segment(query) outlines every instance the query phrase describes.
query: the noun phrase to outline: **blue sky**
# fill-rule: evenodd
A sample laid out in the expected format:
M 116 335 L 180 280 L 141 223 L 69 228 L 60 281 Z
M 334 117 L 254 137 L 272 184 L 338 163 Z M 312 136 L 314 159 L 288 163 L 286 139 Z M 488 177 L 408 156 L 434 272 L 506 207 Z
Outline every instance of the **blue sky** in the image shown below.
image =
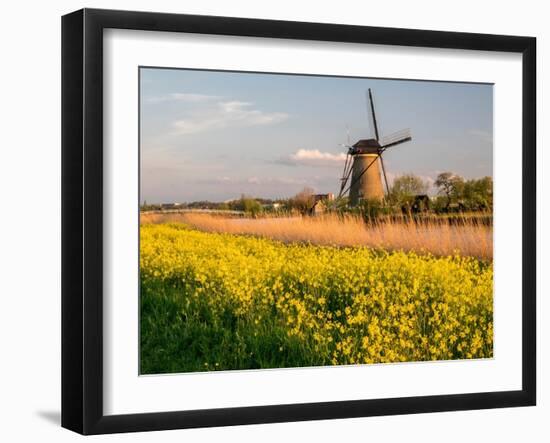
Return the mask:
M 287 198 L 308 186 L 320 193 L 337 192 L 344 161 L 348 130 L 351 143 L 372 136 L 367 114 L 366 91 L 371 88 L 374 96 L 379 130 L 382 136 L 404 128 L 411 128 L 413 141 L 386 150 L 384 160 L 389 180 L 404 173 L 413 173 L 431 182 L 440 172 L 451 171 L 467 178 L 492 176 L 493 90 L 492 85 L 438 82 L 310 76 L 141 68 L 140 96 L 141 112 L 141 201 L 151 203 L 205 200 L 222 201 L 237 198 L 242 194 L 267 198 Z

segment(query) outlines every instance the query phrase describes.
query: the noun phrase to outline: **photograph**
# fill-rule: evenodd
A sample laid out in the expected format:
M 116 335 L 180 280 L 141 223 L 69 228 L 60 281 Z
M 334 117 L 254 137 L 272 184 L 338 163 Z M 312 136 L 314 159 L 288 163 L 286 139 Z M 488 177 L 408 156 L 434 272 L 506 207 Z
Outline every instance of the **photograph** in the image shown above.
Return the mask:
M 154 374 L 479 359 L 493 358 L 493 84 L 224 71 L 139 67 L 140 220 L 140 374 Z

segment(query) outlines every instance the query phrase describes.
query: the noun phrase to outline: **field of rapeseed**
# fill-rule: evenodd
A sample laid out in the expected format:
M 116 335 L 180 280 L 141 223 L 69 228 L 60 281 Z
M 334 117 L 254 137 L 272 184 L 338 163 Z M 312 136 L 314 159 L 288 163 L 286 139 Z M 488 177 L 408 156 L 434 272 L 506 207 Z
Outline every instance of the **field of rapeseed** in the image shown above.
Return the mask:
M 412 253 L 378 251 L 362 247 L 348 248 L 281 243 L 273 240 L 237 235 L 199 232 L 180 224 L 145 225 L 141 226 L 140 262 L 141 294 L 141 373 L 155 373 L 373 363 L 493 357 L 493 268 L 491 262 L 461 256 L 437 257 Z

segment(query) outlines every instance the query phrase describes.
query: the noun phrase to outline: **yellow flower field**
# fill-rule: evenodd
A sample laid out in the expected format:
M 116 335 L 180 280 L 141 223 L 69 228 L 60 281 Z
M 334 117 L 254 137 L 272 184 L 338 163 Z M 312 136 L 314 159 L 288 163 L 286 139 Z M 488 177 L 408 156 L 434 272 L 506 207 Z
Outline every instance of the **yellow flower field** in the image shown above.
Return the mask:
M 375 363 L 480 358 L 490 358 L 493 353 L 493 262 L 458 256 L 437 257 L 409 252 L 388 252 L 361 247 L 344 248 L 293 243 L 287 244 L 264 238 L 230 234 L 200 232 L 180 224 L 142 224 L 140 236 L 141 322 L 141 372 L 151 373 Z

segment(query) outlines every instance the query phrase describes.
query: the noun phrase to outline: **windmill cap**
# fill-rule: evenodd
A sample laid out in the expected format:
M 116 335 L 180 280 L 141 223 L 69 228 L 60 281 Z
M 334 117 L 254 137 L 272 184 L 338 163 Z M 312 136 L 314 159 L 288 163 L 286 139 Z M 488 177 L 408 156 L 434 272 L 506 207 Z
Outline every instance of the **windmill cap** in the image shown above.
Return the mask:
M 354 150 L 356 154 L 377 154 L 381 146 L 376 139 L 370 138 L 372 139 L 364 139 L 360 140 L 353 145 Z

